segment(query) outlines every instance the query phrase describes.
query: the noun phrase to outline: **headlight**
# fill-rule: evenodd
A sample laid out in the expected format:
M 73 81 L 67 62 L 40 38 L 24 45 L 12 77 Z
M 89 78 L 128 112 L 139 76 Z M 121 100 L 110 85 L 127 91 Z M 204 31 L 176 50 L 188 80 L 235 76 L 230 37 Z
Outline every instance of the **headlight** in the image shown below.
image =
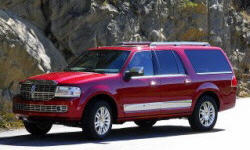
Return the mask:
M 81 89 L 79 87 L 63 86 L 57 86 L 55 94 L 55 97 L 80 97 L 81 93 Z

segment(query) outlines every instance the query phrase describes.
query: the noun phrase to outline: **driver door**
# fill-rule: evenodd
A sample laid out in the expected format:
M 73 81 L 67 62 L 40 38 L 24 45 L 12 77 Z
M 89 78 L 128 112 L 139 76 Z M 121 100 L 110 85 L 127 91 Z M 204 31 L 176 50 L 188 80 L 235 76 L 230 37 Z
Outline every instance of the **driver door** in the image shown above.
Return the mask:
M 137 76 L 133 76 L 127 81 L 123 80 L 122 82 L 123 86 L 124 87 L 119 90 L 120 99 L 122 103 L 125 116 L 125 117 L 129 117 L 142 116 L 160 114 L 160 109 L 157 109 L 157 103 L 156 103 L 159 99 L 160 95 L 160 91 L 158 91 L 157 84 L 155 81 L 154 74 L 154 68 L 152 56 L 152 52 L 150 51 L 142 51 L 140 52 L 136 52 L 130 62 L 126 70 L 127 71 L 134 67 L 143 67 L 144 71 L 144 75 Z

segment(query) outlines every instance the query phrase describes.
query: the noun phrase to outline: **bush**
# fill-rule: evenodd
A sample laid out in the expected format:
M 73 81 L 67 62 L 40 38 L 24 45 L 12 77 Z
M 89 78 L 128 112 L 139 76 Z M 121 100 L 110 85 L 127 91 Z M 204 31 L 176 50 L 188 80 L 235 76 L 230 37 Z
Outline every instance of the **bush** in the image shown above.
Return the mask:
M 189 12 L 190 13 L 203 14 L 203 15 L 207 14 L 207 10 L 206 5 L 200 2 L 201 3 L 193 2 L 190 0 L 182 0 L 180 5 L 179 6 L 183 12 L 184 10 L 186 14 L 187 13 Z
M 16 115 L 12 113 L 12 102 L 10 101 L 8 101 L 0 99 L 0 128 L 9 129 L 14 128 L 18 128 L 22 127 L 22 122 L 18 120 L 15 116 Z

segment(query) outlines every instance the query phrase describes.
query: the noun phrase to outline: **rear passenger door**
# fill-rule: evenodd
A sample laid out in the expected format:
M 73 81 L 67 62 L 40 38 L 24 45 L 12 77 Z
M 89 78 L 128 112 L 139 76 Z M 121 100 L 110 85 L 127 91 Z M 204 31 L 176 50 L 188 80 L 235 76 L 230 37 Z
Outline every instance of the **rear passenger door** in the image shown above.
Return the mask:
M 189 111 L 191 107 L 192 103 L 191 95 L 194 92 L 191 87 L 191 81 L 185 69 L 182 61 L 180 57 L 177 52 L 170 50 L 155 50 L 154 53 L 156 59 L 157 65 L 156 70 L 156 74 L 155 76 L 157 81 L 155 81 L 161 85 L 156 86 L 160 92 L 161 96 L 161 102 L 162 104 L 161 109 L 161 113 L 166 114 L 185 112 Z

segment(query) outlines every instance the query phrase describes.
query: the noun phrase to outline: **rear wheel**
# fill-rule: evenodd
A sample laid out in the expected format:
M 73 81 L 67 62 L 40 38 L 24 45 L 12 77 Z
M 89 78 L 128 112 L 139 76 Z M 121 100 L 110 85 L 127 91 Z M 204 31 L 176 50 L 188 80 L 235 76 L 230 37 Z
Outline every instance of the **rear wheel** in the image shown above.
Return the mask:
M 139 121 L 135 121 L 135 124 L 141 128 L 150 128 L 158 121 L 154 120 L 141 120 Z
M 24 121 L 23 123 L 27 131 L 33 135 L 39 136 L 44 135 L 48 133 L 52 127 L 52 124 L 50 123 L 45 122 L 43 123 L 44 122 L 37 123 L 33 123 Z
M 83 120 L 83 132 L 87 137 L 95 139 L 102 139 L 108 135 L 110 133 L 112 125 L 112 113 L 111 108 L 107 102 L 103 101 L 98 101 L 90 105 L 86 108 L 86 111 Z
M 196 105 L 193 113 L 191 117 L 189 117 L 189 122 L 191 126 L 192 129 L 202 131 L 207 131 L 213 129 L 214 126 L 217 120 L 218 108 L 214 98 L 210 96 L 206 95 L 204 96 L 202 96 L 198 101 Z

